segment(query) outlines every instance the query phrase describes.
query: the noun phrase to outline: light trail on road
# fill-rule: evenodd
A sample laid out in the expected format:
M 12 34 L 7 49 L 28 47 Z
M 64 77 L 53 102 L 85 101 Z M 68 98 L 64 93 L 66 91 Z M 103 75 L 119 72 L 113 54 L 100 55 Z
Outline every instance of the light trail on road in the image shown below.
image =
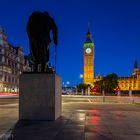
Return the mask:
M 18 106 L 18 103 L 14 103 L 16 104 L 4 104 L 0 105 L 0 107 L 3 106 L 9 107 L 12 106 Z

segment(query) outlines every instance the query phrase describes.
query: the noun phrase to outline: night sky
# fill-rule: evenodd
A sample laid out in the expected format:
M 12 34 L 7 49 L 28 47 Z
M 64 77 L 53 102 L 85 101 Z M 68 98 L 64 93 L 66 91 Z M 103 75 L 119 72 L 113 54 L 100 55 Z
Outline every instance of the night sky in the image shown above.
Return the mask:
M 62 78 L 63 82 L 70 81 L 70 85 L 75 85 L 81 82 L 79 75 L 83 73 L 83 48 L 84 42 L 86 38 L 86 34 L 88 29 L 88 23 L 90 23 L 90 28 L 94 42 L 95 46 L 95 75 L 99 74 L 106 75 L 114 72 L 120 76 L 130 76 L 132 72 L 135 59 L 136 59 L 140 65 L 140 0 L 0 0 L 0 24 L 5 30 L 8 37 L 9 43 L 16 46 L 21 45 L 23 46 L 25 54 L 29 54 L 29 48 L 28 39 L 26 31 L 26 24 L 30 15 L 34 11 L 48 11 L 49 13 L 54 19 L 58 27 L 59 36 L 58 40 L 57 57 L 57 72 Z M 54 45 L 55 44 L 51 43 L 51 64 L 54 65 Z

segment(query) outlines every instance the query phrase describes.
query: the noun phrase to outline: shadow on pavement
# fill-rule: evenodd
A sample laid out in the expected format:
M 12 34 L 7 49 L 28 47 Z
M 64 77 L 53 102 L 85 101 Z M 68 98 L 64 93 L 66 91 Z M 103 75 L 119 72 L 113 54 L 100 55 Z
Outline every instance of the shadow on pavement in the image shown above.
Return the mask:
M 89 126 L 85 126 L 85 125 L 84 121 L 74 121 L 71 119 L 62 116 L 55 121 L 25 121 L 21 120 L 17 122 L 13 130 L 12 129 L 11 137 L 7 140 L 83 140 L 88 139 L 88 140 L 92 139 L 105 140 L 111 140 L 111 138 L 107 137 L 109 136 L 105 134 L 98 135 L 100 134 L 96 132 L 99 130 L 94 130 L 94 133 L 89 133 L 93 131 Z M 87 131 L 86 135 L 85 132 L 85 131 Z

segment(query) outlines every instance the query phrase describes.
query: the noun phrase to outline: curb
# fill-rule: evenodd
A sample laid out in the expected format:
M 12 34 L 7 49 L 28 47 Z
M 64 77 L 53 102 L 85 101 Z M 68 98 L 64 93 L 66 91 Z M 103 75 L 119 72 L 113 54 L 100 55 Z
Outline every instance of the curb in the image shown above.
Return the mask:
M 8 131 L 4 133 L 6 134 L 2 134 L 0 137 L 0 140 L 7 140 L 13 137 L 12 131 L 13 131 L 17 122 L 11 126 L 10 129 L 6 130 Z

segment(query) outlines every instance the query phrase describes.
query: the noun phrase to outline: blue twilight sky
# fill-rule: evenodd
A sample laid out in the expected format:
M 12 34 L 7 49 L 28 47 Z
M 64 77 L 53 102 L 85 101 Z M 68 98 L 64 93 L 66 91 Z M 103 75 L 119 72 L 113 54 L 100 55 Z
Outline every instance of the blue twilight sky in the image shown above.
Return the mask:
M 83 46 L 86 36 L 88 26 L 88 22 L 90 22 L 90 27 L 95 46 L 95 75 L 99 74 L 104 75 L 114 72 L 121 76 L 128 76 L 132 74 L 134 61 L 136 58 L 139 64 L 140 62 L 140 0 L 0 0 L 0 23 L 5 29 L 8 37 L 8 41 L 15 46 L 20 44 L 23 46 L 25 54 L 29 54 L 29 48 L 27 35 L 25 30 L 27 21 L 30 14 L 34 11 L 48 11 L 50 15 L 54 18 L 59 30 L 59 34 L 57 54 L 57 72 L 62 78 L 63 82 L 70 81 L 70 85 L 74 85 L 80 82 L 79 76 L 83 71 Z M 55 51 L 53 42 L 51 45 L 51 52 Z M 54 66 L 53 56 L 52 52 L 51 61 Z

